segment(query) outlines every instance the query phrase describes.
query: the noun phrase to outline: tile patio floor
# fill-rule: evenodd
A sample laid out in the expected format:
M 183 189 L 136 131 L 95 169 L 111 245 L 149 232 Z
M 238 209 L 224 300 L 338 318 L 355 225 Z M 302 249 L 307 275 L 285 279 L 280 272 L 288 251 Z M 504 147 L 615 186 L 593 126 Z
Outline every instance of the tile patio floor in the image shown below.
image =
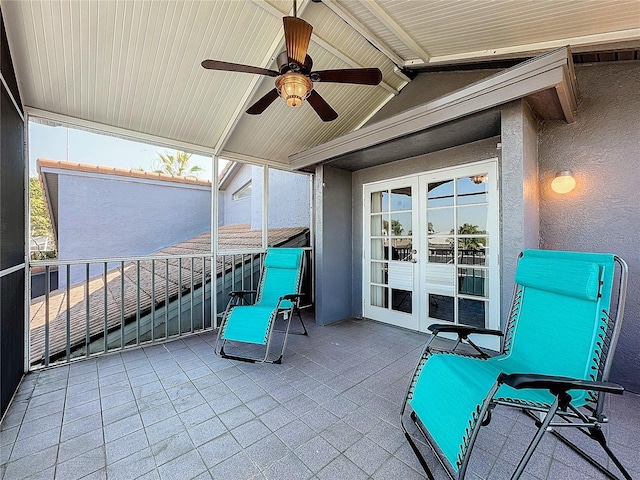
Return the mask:
M 308 314 L 309 337 L 290 336 L 283 365 L 255 365 L 221 359 L 213 354 L 213 332 L 27 374 L 0 428 L 0 478 L 87 479 L 301 479 L 419 479 L 425 476 L 399 429 L 398 414 L 409 378 L 426 336 L 369 321 L 350 320 L 326 327 L 315 326 Z M 516 457 L 533 431 L 523 414 L 498 408 L 490 426 L 482 429 L 467 478 L 509 479 Z M 640 395 L 627 394 L 611 399 L 610 441 L 624 463 L 640 479 Z M 548 435 L 532 459 L 523 479 L 585 479 L 604 478 L 591 467 Z

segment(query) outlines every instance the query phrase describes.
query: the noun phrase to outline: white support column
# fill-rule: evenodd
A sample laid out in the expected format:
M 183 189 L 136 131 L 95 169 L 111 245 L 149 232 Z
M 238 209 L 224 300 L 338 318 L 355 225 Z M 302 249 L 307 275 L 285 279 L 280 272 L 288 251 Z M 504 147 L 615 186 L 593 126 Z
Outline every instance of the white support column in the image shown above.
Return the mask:
M 268 244 L 268 210 L 269 188 L 269 168 L 266 164 L 263 167 L 263 184 L 262 207 L 262 249 L 266 251 Z
M 217 277 L 218 227 L 218 206 L 219 184 L 218 174 L 219 166 L 219 158 L 216 154 L 211 157 L 212 161 L 211 202 L 211 243 L 210 247 L 212 255 L 211 260 L 211 278 L 210 282 L 211 288 L 211 312 L 212 328 L 217 328 Z M 204 271 L 203 276 L 204 279 Z

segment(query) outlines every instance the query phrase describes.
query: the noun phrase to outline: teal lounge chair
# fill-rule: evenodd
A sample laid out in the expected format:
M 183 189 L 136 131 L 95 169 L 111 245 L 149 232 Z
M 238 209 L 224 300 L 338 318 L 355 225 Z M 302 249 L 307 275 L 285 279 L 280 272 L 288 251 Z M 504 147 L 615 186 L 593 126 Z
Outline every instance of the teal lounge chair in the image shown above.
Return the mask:
M 300 248 L 269 248 L 265 257 L 263 268 L 257 291 L 238 291 L 230 293 L 231 298 L 224 313 L 218 333 L 215 349 L 216 353 L 222 357 L 251 362 L 260 362 L 281 363 L 293 314 L 297 313 L 305 335 L 306 331 L 299 311 L 300 291 L 304 262 L 304 251 Z M 247 355 L 226 354 L 225 349 L 226 342 L 236 342 L 264 346 L 264 356 L 259 358 Z M 269 361 L 270 350 L 276 319 L 281 314 L 285 321 L 281 352 Z M 249 305 L 249 299 L 254 296 L 256 301 Z
M 491 421 L 491 411 L 498 405 L 521 409 L 534 419 L 538 429 L 515 469 L 512 478 L 519 478 L 545 432 L 550 431 L 610 478 L 619 478 L 559 433 L 562 427 L 572 426 L 598 442 L 625 478 L 632 478 L 607 445 L 601 426 L 606 421 L 604 397 L 606 393 L 622 394 L 623 387 L 607 381 L 623 315 L 627 276 L 626 264 L 614 255 L 555 251 L 527 250 L 520 256 L 515 277 L 516 287 L 500 355 L 491 357 L 473 344 L 464 353 L 457 347 L 472 334 L 503 335 L 500 331 L 481 329 L 460 325 L 431 325 L 434 337 L 443 332 L 456 332 L 459 338 L 452 351 L 437 350 L 428 342 L 411 380 L 401 413 L 401 422 L 404 433 L 429 477 L 434 478 L 419 445 L 429 446 L 451 478 L 464 478 L 479 429 Z M 418 428 L 410 434 L 405 424 L 410 417 Z

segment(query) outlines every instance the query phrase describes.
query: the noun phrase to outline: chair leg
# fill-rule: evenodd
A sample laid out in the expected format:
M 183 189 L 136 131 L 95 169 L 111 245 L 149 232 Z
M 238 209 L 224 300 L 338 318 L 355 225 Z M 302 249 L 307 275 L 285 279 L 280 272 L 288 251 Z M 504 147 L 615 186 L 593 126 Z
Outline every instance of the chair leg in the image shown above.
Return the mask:
M 605 452 L 623 475 L 625 479 L 632 480 L 631 476 L 607 444 L 606 438 L 599 425 L 594 423 L 594 425 L 585 427 L 587 430 L 577 426 L 577 430 L 598 442 Z M 550 433 L 568 447 L 608 478 L 614 480 L 618 480 L 619 477 L 610 471 L 591 455 L 562 434 L 556 429 L 551 429 Z M 570 407 L 584 423 L 588 423 L 588 419 L 581 414 L 576 408 Z M 525 413 L 535 421 L 539 423 L 539 418 L 529 410 L 524 410 Z
M 542 438 L 558 409 L 561 400 L 558 395 L 554 401 L 548 411 L 538 430 L 517 466 L 515 471 L 511 478 L 514 479 L 519 479 L 535 450 Z M 564 395 L 566 395 L 565 391 Z

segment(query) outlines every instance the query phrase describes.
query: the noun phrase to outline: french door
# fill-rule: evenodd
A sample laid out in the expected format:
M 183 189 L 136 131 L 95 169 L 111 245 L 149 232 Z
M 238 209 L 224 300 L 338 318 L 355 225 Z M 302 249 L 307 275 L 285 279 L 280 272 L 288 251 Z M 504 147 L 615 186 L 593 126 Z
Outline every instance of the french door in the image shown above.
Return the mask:
M 498 206 L 497 177 L 497 162 L 492 160 L 368 185 L 364 185 L 363 307 L 365 317 L 424 332 L 431 323 L 463 324 L 499 329 Z M 499 338 L 491 336 L 473 338 L 481 345 L 495 350 L 499 349 Z

